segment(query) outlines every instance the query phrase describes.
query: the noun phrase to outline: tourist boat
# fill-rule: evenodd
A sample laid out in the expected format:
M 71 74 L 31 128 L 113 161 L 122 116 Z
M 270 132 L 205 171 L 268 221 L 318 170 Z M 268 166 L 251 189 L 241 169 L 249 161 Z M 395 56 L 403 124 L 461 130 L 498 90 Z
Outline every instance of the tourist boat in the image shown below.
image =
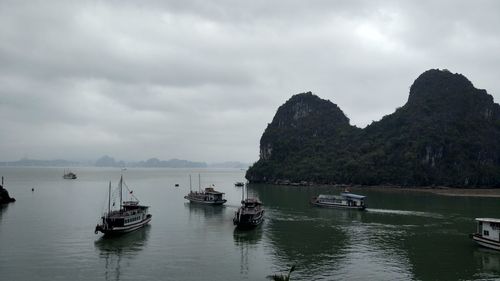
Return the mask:
M 195 203 L 209 205 L 221 205 L 227 202 L 227 200 L 223 198 L 225 193 L 214 190 L 213 185 L 204 189 L 204 191 L 201 191 L 201 187 L 200 178 L 199 179 L 199 191 L 193 191 L 191 183 L 191 174 L 190 176 L 190 191 L 184 198 L 188 200 L 192 203 Z
M 246 229 L 256 227 L 264 221 L 264 210 L 262 207 L 262 203 L 256 198 L 248 198 L 248 193 L 246 200 L 244 197 L 244 191 L 242 188 L 242 196 L 241 207 L 236 211 L 233 219 L 233 223 L 240 229 Z
M 366 207 L 364 200 L 365 200 L 366 196 L 359 195 L 348 192 L 343 192 L 339 195 L 326 195 L 322 194 L 318 196 L 311 199 L 311 204 L 321 207 L 341 208 L 364 210 Z
M 77 178 L 76 174 L 70 171 L 66 172 L 67 171 L 64 171 L 63 178 L 66 179 L 75 179 Z
M 119 210 L 112 210 L 111 199 L 111 183 L 109 184 L 108 205 L 108 211 L 101 217 L 102 223 L 96 225 L 95 230 L 96 235 L 99 231 L 107 235 L 112 235 L 121 234 L 133 231 L 145 226 L 151 221 L 152 215 L 148 213 L 148 206 L 139 205 L 139 201 L 132 193 L 125 184 L 122 175 L 118 187 L 120 195 L 119 196 L 120 206 Z M 134 200 L 123 201 L 122 196 L 124 184 L 128 191 L 128 193 Z
M 477 232 L 469 235 L 477 244 L 485 247 L 497 250 L 500 250 L 500 219 L 492 218 L 476 218 L 475 220 L 477 223 Z

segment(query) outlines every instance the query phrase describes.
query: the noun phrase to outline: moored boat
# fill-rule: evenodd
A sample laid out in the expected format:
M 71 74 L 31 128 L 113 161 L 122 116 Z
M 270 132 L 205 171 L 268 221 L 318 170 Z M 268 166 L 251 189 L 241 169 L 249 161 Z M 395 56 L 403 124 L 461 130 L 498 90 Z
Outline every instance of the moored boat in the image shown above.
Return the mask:
M 242 229 L 247 229 L 256 227 L 264 221 L 264 210 L 262 207 L 262 203 L 259 199 L 255 198 L 248 198 L 248 193 L 246 200 L 244 197 L 244 190 L 242 190 L 242 196 L 241 207 L 237 210 L 233 219 L 233 223 L 237 228 Z
M 223 198 L 225 193 L 221 192 L 215 190 L 213 186 L 205 188 L 204 191 L 201 191 L 201 184 L 199 184 L 199 191 L 192 191 L 191 184 L 191 175 L 190 177 L 190 191 L 184 198 L 188 200 L 192 203 L 195 203 L 209 205 L 222 205 L 227 202 L 227 200 Z
M 212 187 L 207 187 L 204 191 L 198 192 L 194 191 L 190 191 L 184 198 L 188 200 L 192 203 L 204 204 L 209 205 L 221 205 L 227 202 L 227 200 L 223 198 L 224 194 L 225 193 L 217 191 Z
M 480 245 L 491 249 L 500 250 L 500 219 L 492 218 L 476 218 L 475 220 L 477 224 L 477 229 L 476 233 L 471 234 L 470 236 L 476 243 Z
M 363 210 L 366 208 L 365 200 L 366 196 L 354 194 L 349 192 L 343 192 L 338 195 L 328 195 L 322 194 L 318 196 L 311 199 L 311 204 L 321 207 L 336 208 L 341 208 Z
M 243 187 L 244 185 L 244 183 L 242 182 L 235 182 L 235 184 L 234 185 L 238 187 Z
M 75 179 L 77 178 L 76 174 L 70 171 L 64 171 L 63 178 L 66 179 Z
M 96 225 L 95 230 L 96 235 L 99 231 L 107 235 L 114 235 L 121 234 L 133 231 L 145 226 L 151 221 L 152 215 L 148 213 L 149 206 L 139 205 L 138 199 L 132 194 L 133 192 L 129 190 L 129 194 L 134 200 L 123 201 L 122 195 L 124 182 L 121 176 L 119 184 L 119 194 L 120 208 L 117 210 L 112 210 L 111 199 L 111 183 L 109 184 L 108 205 L 108 210 L 101 218 L 102 223 Z

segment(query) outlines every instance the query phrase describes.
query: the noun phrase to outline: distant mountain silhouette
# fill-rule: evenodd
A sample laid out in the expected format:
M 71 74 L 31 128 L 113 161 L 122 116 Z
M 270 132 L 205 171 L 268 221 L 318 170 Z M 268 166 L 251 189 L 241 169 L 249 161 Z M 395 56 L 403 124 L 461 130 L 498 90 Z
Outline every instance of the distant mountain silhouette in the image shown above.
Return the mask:
M 260 144 L 260 159 L 247 172 L 246 177 L 250 182 L 307 181 L 319 183 L 420 186 L 439 185 L 463 187 L 490 186 L 500 187 L 500 107 L 485 90 L 476 89 L 468 79 L 460 74 L 454 74 L 446 70 L 428 70 L 419 76 L 412 85 L 407 103 L 393 113 L 362 129 L 349 125 L 349 120 L 335 104 L 309 93 L 295 95 L 279 108 L 275 116 L 264 132 Z

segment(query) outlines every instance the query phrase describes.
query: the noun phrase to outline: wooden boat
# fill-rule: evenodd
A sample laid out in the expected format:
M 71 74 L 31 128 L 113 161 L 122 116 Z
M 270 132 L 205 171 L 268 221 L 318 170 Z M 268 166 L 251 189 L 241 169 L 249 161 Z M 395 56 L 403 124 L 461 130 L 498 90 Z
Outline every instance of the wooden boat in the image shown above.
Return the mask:
M 188 200 L 192 203 L 202 204 L 209 205 L 221 205 L 227 202 L 227 200 L 223 198 L 225 193 L 214 190 L 213 186 L 205 188 L 204 191 L 201 191 L 201 184 L 199 184 L 199 191 L 192 191 L 191 184 L 191 175 L 190 178 L 190 191 L 184 198 Z
M 76 174 L 70 171 L 64 171 L 63 178 L 66 179 L 75 179 L 77 178 Z
M 326 195 L 322 194 L 318 196 L 311 199 L 310 203 L 316 206 L 322 207 L 335 208 L 342 208 L 351 209 L 364 210 L 366 207 L 364 200 L 365 200 L 366 196 L 359 195 L 348 192 L 343 192 L 339 195 Z
M 262 202 L 256 198 L 248 198 L 248 193 L 246 200 L 244 197 L 244 189 L 242 189 L 242 196 L 241 207 L 236 211 L 233 219 L 233 223 L 237 228 L 242 229 L 246 229 L 253 228 L 261 224 L 264 220 L 264 210 L 262 207 Z
M 151 221 L 152 215 L 148 213 L 148 206 L 139 205 L 139 202 L 129 189 L 129 193 L 134 200 L 122 201 L 122 197 L 124 181 L 122 176 L 119 183 L 120 203 L 120 208 L 117 210 L 112 210 L 111 201 L 111 183 L 109 184 L 108 205 L 108 211 L 101 217 L 102 223 L 96 225 L 95 230 L 96 235 L 99 231 L 107 235 L 114 235 L 121 234 L 133 231 L 145 226 Z
M 500 250 L 500 219 L 492 218 L 476 218 L 475 220 L 477 224 L 477 232 L 470 235 L 470 239 L 471 238 L 478 244 L 485 247 L 496 250 Z

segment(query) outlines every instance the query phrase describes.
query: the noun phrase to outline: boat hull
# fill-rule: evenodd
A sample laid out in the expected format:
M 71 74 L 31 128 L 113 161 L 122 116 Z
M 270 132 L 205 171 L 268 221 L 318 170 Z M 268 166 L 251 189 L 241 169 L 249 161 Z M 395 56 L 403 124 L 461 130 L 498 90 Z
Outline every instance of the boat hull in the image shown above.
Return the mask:
M 366 209 L 366 207 L 365 205 L 359 206 L 352 206 L 337 204 L 324 203 L 318 202 L 312 199 L 310 203 L 315 206 L 327 208 L 333 208 L 346 209 L 359 210 L 361 211 Z
M 145 226 L 151 221 L 153 215 L 149 214 L 145 217 L 147 218 L 143 220 L 134 224 L 129 225 L 121 227 L 106 228 L 102 225 L 97 225 L 95 229 L 95 233 L 101 232 L 105 234 L 104 235 L 108 236 L 115 235 L 119 235 L 131 232 L 141 228 Z
M 244 220 L 238 220 L 238 218 L 236 216 L 233 220 L 233 224 L 237 226 L 235 227 L 238 229 L 251 229 L 256 227 L 263 223 L 264 219 L 264 217 L 263 212 L 257 217 L 253 217 L 252 219 Z
M 202 200 L 194 198 L 191 198 L 187 196 L 183 197 L 191 202 L 190 203 L 200 204 L 205 205 L 222 205 L 228 201 L 226 199 L 214 201 L 210 200 Z
M 482 237 L 476 233 L 475 234 L 471 234 L 470 236 L 475 242 L 481 246 L 492 249 L 500 251 L 500 242 Z

